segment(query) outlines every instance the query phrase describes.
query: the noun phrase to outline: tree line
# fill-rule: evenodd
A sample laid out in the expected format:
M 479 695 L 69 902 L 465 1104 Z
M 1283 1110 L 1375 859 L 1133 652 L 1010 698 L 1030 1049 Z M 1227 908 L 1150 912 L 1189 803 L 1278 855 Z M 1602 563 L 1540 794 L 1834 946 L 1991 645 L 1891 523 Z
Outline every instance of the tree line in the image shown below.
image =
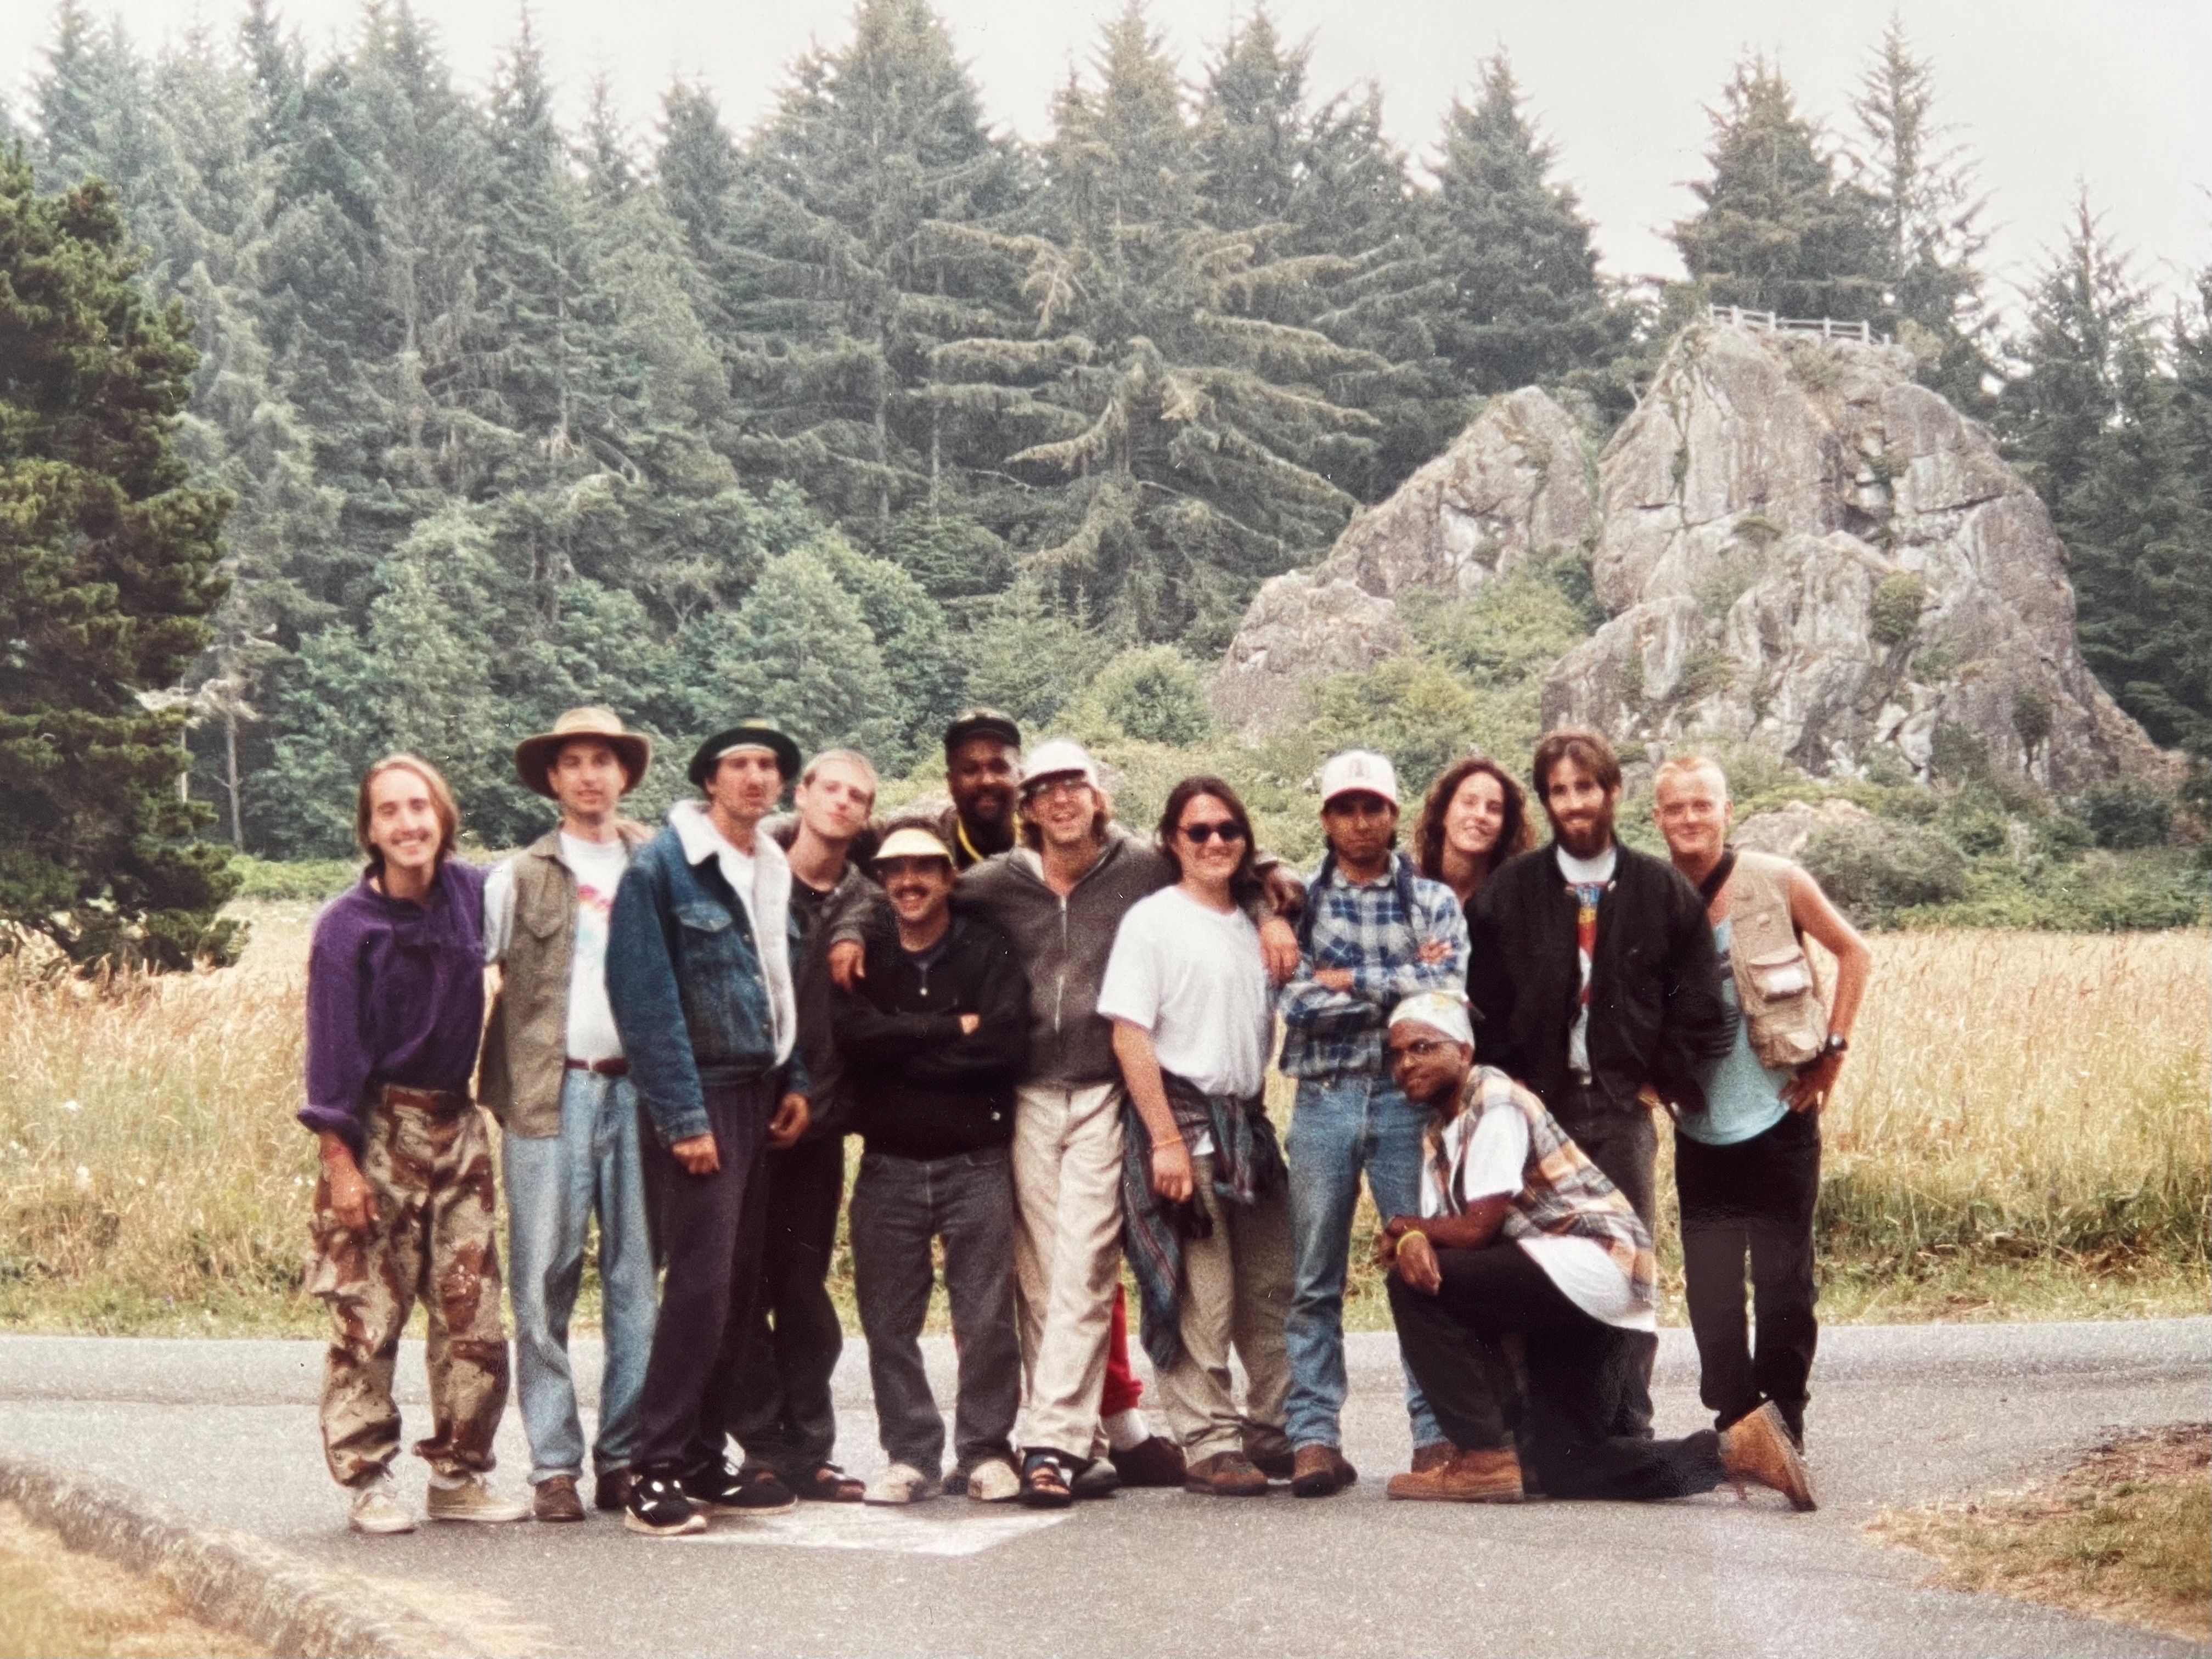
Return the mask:
M 1384 137 L 1378 91 L 1316 92 L 1308 52 L 1258 9 L 1215 46 L 1190 86 L 1135 4 L 1109 23 L 1035 144 L 996 130 L 927 0 L 860 0 L 845 40 L 801 58 L 752 132 L 732 134 L 706 87 L 672 85 L 650 135 L 627 132 L 599 86 L 579 130 L 563 127 L 526 20 L 481 98 L 457 88 L 433 32 L 403 4 L 372 0 L 349 46 L 312 59 L 270 0 L 251 0 L 229 33 L 200 24 L 149 54 L 76 0 L 62 0 L 44 70 L 8 121 L 16 157 L 0 184 L 15 224 L 52 200 L 106 203 L 106 261 L 174 350 L 171 471 L 137 488 L 226 515 L 203 619 L 171 625 L 167 655 L 104 667 L 103 696 L 174 687 L 168 707 L 115 716 L 185 726 L 191 799 L 141 836 L 174 836 L 195 811 L 222 841 L 277 857 L 343 852 L 350 779 L 379 751 L 416 747 L 447 763 L 487 842 L 519 841 L 542 813 L 503 765 L 513 740 L 574 702 L 604 700 L 662 734 L 693 732 L 740 708 L 776 714 L 806 743 L 854 742 L 901 770 L 959 703 L 982 699 L 1044 722 L 1103 678 L 1181 731 L 1176 659 L 1217 653 L 1261 580 L 1320 556 L 1359 505 L 1381 499 L 1499 391 L 1546 384 L 1600 434 L 1626 413 L 1674 330 L 1706 301 L 1870 322 L 1913 348 L 1928 382 L 2001 427 L 2069 535 L 2092 663 L 2156 735 L 2204 747 L 2212 692 L 2206 395 L 2212 274 L 2185 314 L 2160 317 L 2084 204 L 2017 340 L 2001 339 L 1979 265 L 1984 200 L 1937 115 L 1931 69 L 1894 25 L 1875 47 L 1840 137 L 1802 112 L 1777 69 L 1742 63 L 1713 105 L 1709 173 L 1674 234 L 1688 283 L 1613 280 L 1503 52 L 1479 66 L 1421 167 Z M 77 870 L 65 911 L 125 902 L 58 830 L 63 809 L 19 837 L 30 863 Z M 82 568 L 52 604 L 130 605 Z M 16 684 L 5 712 L 32 722 L 68 691 Z M 10 559 L 52 558 L 58 532 L 1 542 Z M 35 793 L 44 762 L 29 748 L 5 763 Z M 180 536 L 175 557 L 205 562 L 205 526 Z M 0 433 L 0 465 L 36 454 Z

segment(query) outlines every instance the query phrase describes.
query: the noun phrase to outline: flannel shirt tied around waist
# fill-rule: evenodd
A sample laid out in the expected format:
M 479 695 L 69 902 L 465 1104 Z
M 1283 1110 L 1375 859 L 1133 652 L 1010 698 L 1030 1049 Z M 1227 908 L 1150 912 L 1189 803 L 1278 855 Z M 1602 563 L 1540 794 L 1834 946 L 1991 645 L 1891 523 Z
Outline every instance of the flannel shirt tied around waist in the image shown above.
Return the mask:
M 1331 865 L 1309 889 L 1311 911 L 1298 972 L 1279 994 L 1278 1008 L 1285 1026 L 1279 1066 L 1286 1077 L 1313 1079 L 1383 1074 L 1389 1012 L 1403 999 L 1427 991 L 1463 996 L 1468 948 L 1466 915 L 1449 887 L 1415 876 L 1403 854 L 1398 854 L 1389 878 L 1358 884 L 1347 884 Z M 1348 993 L 1325 989 L 1312 976 L 1326 968 L 1349 969 L 1353 987 Z M 1420 946 L 1438 940 L 1449 947 L 1442 962 L 1422 963 Z
M 1182 1240 L 1151 1184 L 1152 1138 L 1133 1100 L 1125 1097 L 1122 1188 L 1125 1250 L 1139 1289 L 1141 1343 L 1157 1369 L 1165 1371 L 1180 1356 L 1179 1305 L 1183 1277 Z M 1261 1093 L 1246 1097 L 1206 1094 L 1183 1078 L 1162 1071 L 1168 1103 L 1186 1146 L 1209 1134 L 1214 1145 L 1214 1193 L 1222 1201 L 1247 1206 L 1287 1186 L 1286 1164 Z

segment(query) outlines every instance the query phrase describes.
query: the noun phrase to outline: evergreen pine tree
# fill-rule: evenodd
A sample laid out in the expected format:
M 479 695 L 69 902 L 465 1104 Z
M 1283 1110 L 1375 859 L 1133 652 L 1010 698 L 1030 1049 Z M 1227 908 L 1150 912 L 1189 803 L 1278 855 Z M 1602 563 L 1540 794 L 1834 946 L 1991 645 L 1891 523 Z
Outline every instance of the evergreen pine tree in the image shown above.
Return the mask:
M 1920 379 L 1963 410 L 1986 416 L 1991 403 L 1983 380 L 1994 371 L 1987 346 L 1995 319 L 1985 306 L 1978 261 L 1989 240 L 1980 223 L 1987 200 L 1977 190 L 1971 158 L 1936 118 L 1934 70 L 1913 52 L 1900 19 L 1893 16 L 1851 102 L 1862 149 L 1854 158 L 1858 189 L 1875 222 L 1885 304 L 1875 320 L 1921 356 Z
M 1501 51 L 1482 67 L 1480 94 L 1472 105 L 1455 99 L 1448 114 L 1424 240 L 1451 293 L 1440 325 L 1440 349 L 1465 391 L 1486 395 L 1561 379 L 1571 370 L 1601 365 L 1626 345 L 1626 317 L 1608 304 L 1599 279 L 1589 222 L 1582 216 L 1572 189 L 1551 180 L 1555 153 L 1525 116 L 1508 59 Z
M 1690 185 L 1704 210 L 1673 227 L 1672 236 L 1692 276 L 1703 282 L 1712 301 L 1802 318 L 1863 319 L 1877 316 L 1883 302 L 1877 223 L 1871 209 L 1856 188 L 1839 183 L 1819 126 L 1796 112 L 1794 95 L 1778 69 L 1758 57 L 1738 64 L 1719 108 L 1707 111 L 1714 129 L 1711 178 Z
M 215 917 L 235 886 L 220 852 L 191 839 L 204 815 L 179 797 L 183 711 L 149 707 L 148 697 L 173 684 L 204 643 L 220 585 L 212 578 L 225 497 L 190 485 L 171 436 L 189 392 L 193 355 L 181 310 L 153 311 L 141 298 L 124 222 L 105 186 L 95 182 L 40 200 L 27 161 L 0 157 L 0 361 L 8 366 L 0 400 L 0 495 L 12 504 L 0 523 L 0 602 L 13 641 L 0 671 L 0 910 L 10 932 L 46 935 L 78 963 L 136 963 L 169 969 L 232 952 L 235 928 Z

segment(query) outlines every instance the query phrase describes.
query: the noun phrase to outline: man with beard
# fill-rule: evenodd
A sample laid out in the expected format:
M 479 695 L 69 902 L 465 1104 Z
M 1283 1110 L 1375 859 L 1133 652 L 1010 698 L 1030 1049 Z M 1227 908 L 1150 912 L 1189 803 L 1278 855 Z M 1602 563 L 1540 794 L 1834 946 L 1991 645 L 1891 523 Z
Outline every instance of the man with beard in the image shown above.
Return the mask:
M 1613 821 L 1622 787 L 1620 764 L 1606 738 L 1594 731 L 1565 727 L 1545 736 L 1534 754 L 1531 781 L 1553 830 L 1552 843 L 1514 859 L 1489 879 L 1474 910 L 1467 991 L 1478 1018 L 1478 1056 L 1534 1091 L 1560 1127 L 1625 1196 L 1648 1231 L 1654 1226 L 1656 1133 L 1647 1095 L 1702 1110 L 1701 1067 L 1730 1051 L 1735 1021 L 1722 996 L 1719 963 L 1698 891 L 1669 865 L 1617 842 Z M 1614 1433 L 1649 1434 L 1651 1418 L 1649 1382 L 1656 1337 L 1637 1333 L 1628 1339 L 1635 1374 L 1621 1391 Z

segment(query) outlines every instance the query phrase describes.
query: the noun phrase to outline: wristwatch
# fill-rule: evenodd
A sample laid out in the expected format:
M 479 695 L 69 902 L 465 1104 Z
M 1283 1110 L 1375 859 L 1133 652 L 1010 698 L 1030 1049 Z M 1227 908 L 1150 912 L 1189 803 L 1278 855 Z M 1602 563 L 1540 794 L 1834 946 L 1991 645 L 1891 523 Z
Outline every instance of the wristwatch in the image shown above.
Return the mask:
M 1822 1059 L 1847 1054 L 1850 1046 L 1848 1038 L 1841 1034 L 1831 1032 L 1827 1036 L 1818 1057 Z

